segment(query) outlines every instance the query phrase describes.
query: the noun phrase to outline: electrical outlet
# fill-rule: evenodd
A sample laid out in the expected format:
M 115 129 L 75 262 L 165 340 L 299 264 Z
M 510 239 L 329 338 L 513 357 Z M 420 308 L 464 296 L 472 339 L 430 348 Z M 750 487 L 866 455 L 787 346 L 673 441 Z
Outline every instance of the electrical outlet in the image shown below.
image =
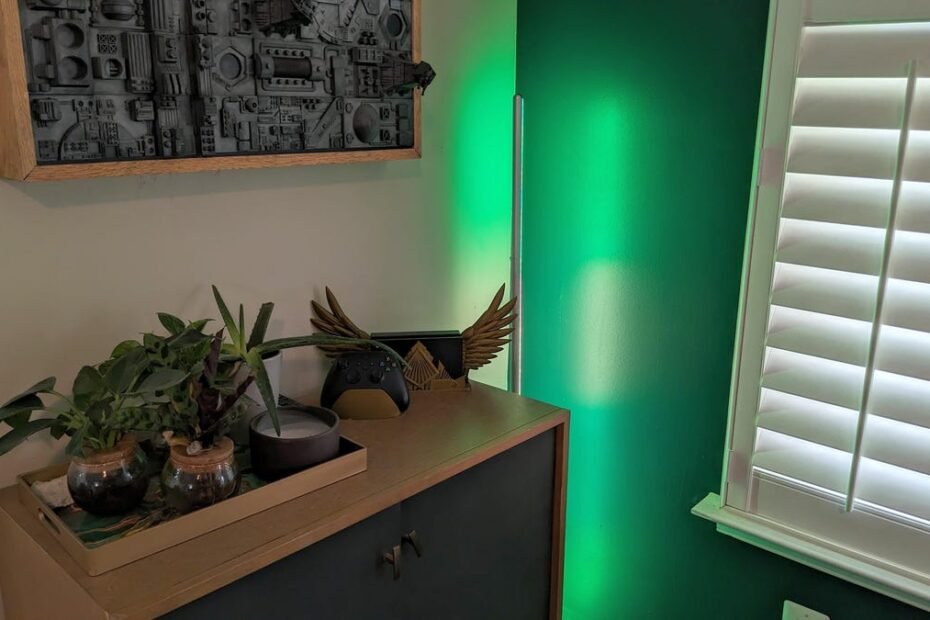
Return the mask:
M 809 609 L 791 601 L 785 601 L 782 620 L 831 620 L 828 616 L 818 612 Z

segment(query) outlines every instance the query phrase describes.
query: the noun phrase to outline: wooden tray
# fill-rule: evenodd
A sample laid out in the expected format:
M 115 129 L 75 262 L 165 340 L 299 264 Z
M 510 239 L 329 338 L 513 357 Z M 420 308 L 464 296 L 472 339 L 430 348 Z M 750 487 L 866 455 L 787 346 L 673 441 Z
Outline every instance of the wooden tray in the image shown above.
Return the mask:
M 143 520 L 127 531 L 117 536 L 90 543 L 81 539 L 56 510 L 46 505 L 31 488 L 34 482 L 52 480 L 66 474 L 68 465 L 62 464 L 22 475 L 17 478 L 20 502 L 35 514 L 38 519 L 88 574 L 96 576 L 230 524 L 367 470 L 367 449 L 347 438 L 341 437 L 339 455 L 331 460 L 278 481 L 242 491 L 236 496 L 217 504 L 185 515 L 171 517 L 147 527 Z

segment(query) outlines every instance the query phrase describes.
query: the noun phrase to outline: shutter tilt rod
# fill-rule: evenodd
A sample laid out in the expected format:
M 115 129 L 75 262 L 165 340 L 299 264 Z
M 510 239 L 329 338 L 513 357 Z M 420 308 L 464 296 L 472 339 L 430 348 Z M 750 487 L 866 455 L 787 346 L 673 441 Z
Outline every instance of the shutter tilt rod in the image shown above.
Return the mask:
M 878 342 L 882 324 L 892 252 L 893 250 L 904 171 L 904 161 L 907 149 L 917 78 L 917 60 L 911 60 L 908 66 L 908 78 L 903 121 L 898 147 L 897 159 L 892 191 L 889 217 L 885 240 L 877 293 L 875 313 L 871 333 L 856 435 L 846 499 L 846 511 L 851 512 L 854 506 L 865 429 L 872 393 Z

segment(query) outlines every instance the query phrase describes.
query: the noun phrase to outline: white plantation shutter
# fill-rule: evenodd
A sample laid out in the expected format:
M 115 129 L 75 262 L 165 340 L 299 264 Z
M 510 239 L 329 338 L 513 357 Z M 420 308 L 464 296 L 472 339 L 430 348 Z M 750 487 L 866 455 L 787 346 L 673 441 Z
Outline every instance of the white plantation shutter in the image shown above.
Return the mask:
M 925 585 L 920 595 L 930 600 L 930 0 L 779 0 L 764 109 L 758 185 L 751 229 L 736 370 L 726 505 L 762 518 L 809 539 Z

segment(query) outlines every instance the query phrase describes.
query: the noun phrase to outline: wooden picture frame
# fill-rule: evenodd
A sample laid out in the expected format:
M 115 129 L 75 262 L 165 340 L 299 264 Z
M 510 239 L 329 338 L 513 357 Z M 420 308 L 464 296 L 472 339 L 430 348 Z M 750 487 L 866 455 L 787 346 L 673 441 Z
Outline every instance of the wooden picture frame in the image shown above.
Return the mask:
M 409 148 L 378 149 L 350 151 L 253 155 L 239 155 L 39 165 L 34 144 L 25 57 L 22 40 L 18 0 L 0 0 L 0 177 L 20 181 L 49 181 L 179 173 L 207 172 L 316 165 L 373 162 L 419 159 L 422 155 L 421 118 L 421 91 L 414 90 L 414 145 Z M 413 60 L 418 63 L 422 59 L 421 38 L 421 0 L 412 0 L 412 14 Z

